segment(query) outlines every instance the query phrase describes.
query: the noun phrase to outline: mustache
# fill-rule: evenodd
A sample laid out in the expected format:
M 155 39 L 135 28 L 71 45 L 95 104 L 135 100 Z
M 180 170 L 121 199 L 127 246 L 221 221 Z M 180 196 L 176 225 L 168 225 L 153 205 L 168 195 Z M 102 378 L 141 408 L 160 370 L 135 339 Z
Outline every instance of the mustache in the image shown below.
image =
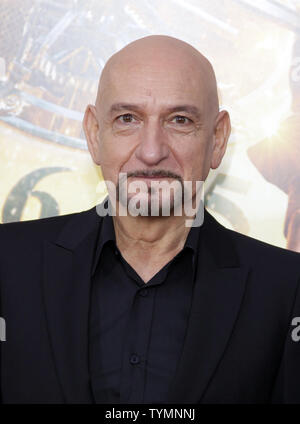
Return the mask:
M 154 170 L 140 170 L 132 171 L 127 173 L 127 178 L 132 177 L 164 177 L 173 178 L 178 180 L 182 183 L 182 177 L 179 175 L 168 170 L 161 169 L 158 169 Z
M 131 171 L 126 173 L 125 177 L 118 180 L 116 190 L 116 200 L 119 201 L 122 196 L 120 188 L 125 180 L 131 177 L 165 177 L 172 178 L 178 180 L 184 189 L 184 185 L 183 178 L 179 175 L 171 171 L 162 169 L 149 170 L 145 170 L 141 170 Z M 148 189 L 149 194 L 151 193 L 151 189 L 149 186 L 149 191 Z

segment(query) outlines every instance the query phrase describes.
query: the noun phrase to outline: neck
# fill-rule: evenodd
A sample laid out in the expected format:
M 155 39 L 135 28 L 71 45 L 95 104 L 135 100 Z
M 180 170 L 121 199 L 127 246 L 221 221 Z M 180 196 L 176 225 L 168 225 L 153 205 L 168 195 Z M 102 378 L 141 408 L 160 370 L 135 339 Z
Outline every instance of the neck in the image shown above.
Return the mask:
M 186 216 L 165 216 L 161 217 L 141 216 L 134 217 L 130 215 L 125 216 L 113 216 L 117 244 L 122 253 L 135 252 L 135 256 L 142 258 L 159 257 L 169 256 L 173 252 L 180 251 L 183 247 L 190 229 L 191 228 L 185 226 Z

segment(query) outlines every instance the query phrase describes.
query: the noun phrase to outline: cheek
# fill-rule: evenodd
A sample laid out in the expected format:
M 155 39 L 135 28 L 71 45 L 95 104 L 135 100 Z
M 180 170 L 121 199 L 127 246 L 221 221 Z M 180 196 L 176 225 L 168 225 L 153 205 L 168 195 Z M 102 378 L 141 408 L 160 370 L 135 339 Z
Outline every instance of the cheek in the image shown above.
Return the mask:
M 128 160 L 130 156 L 130 150 L 123 141 L 116 138 L 111 136 L 109 137 L 102 137 L 99 147 L 99 155 L 101 159 L 101 168 L 104 179 L 116 182 L 118 178 L 118 175 L 123 166 Z
M 206 152 L 203 144 L 202 144 L 197 140 L 191 148 L 192 143 L 188 145 L 186 149 L 181 149 L 181 151 L 177 151 L 176 154 L 177 160 L 183 170 L 184 175 L 184 179 L 189 181 L 202 180 L 203 170 L 205 166 L 206 160 Z

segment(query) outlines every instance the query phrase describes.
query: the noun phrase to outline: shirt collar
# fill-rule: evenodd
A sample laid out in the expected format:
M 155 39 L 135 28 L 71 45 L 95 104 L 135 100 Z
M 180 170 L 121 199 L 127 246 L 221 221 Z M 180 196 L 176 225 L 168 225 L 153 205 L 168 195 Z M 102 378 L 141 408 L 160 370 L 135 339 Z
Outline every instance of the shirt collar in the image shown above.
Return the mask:
M 102 218 L 102 223 L 99 229 L 98 237 L 97 242 L 92 271 L 92 275 L 93 275 L 96 269 L 96 267 L 99 261 L 102 250 L 105 244 L 109 242 L 114 244 L 114 247 L 116 247 L 116 242 L 114 226 L 112 216 L 108 215 L 107 215 Z
M 199 228 L 201 227 L 191 227 L 189 232 L 185 243 L 184 248 L 186 247 L 191 248 L 194 252 L 195 253 L 197 251 L 199 235 Z

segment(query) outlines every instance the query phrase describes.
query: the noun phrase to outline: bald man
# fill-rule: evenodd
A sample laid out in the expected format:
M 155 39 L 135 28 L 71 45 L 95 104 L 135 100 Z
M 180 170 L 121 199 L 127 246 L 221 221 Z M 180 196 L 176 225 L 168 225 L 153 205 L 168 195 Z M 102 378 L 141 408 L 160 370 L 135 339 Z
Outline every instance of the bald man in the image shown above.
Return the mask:
M 230 131 L 229 112 L 219 109 L 215 74 L 209 61 L 189 44 L 168 36 L 149 36 L 131 43 L 109 59 L 102 72 L 95 105 L 87 105 L 83 124 L 90 154 L 95 164 L 100 167 L 108 189 L 108 196 L 102 203 L 87 211 L 63 216 L 2 225 L 0 231 L 1 316 L 6 322 L 6 340 L 1 343 L 1 392 L 3 403 L 85 403 L 124 404 L 215 403 L 300 403 L 300 265 L 299 254 L 272 246 L 223 227 L 203 207 L 201 188 L 210 170 L 219 166 L 225 153 Z

